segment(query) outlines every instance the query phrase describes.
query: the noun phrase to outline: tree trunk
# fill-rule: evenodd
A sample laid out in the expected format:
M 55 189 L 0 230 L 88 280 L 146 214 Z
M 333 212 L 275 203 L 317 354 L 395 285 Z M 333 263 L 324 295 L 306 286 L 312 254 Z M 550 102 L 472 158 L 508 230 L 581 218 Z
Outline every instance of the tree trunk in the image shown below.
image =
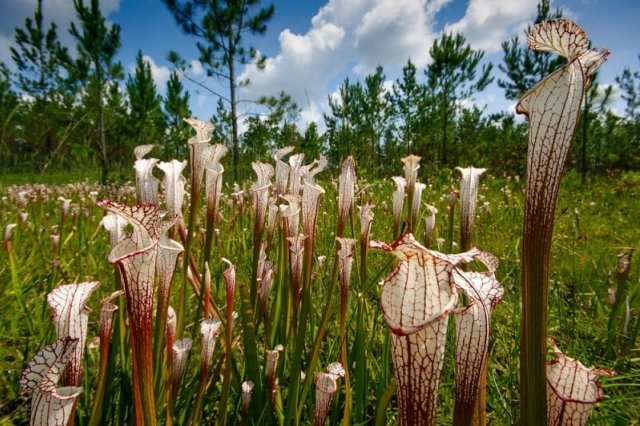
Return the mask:
M 447 142 L 448 132 L 447 134 L 448 128 L 448 111 L 446 99 L 443 105 L 443 127 L 442 152 L 441 161 L 443 166 L 447 164 Z
M 231 110 L 232 130 L 233 152 L 233 171 L 234 181 L 238 183 L 239 150 L 239 144 L 238 129 L 236 105 L 235 69 L 234 58 L 233 54 L 229 54 L 229 82 L 230 96 Z
M 106 138 L 105 119 L 104 114 L 105 114 L 103 102 L 103 82 L 99 81 L 98 98 L 99 127 L 99 135 L 101 154 L 101 182 L 104 186 L 107 182 L 108 176 L 108 162 L 106 142 Z

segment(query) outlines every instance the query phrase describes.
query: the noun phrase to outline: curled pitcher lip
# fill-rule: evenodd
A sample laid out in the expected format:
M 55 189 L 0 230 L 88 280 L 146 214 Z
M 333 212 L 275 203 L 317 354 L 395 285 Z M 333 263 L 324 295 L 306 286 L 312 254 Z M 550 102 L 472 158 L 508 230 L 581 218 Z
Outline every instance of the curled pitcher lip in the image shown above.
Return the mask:
M 74 353 L 79 342 L 78 338 L 66 336 L 48 345 L 37 353 L 27 365 L 20 378 L 20 383 L 22 391 L 32 396 L 31 423 L 35 425 L 46 424 L 59 424 L 66 425 L 69 421 L 76 399 L 80 394 L 83 388 L 74 386 L 56 387 L 61 375 L 68 361 Z
M 79 339 L 63 373 L 63 383 L 68 386 L 79 386 L 81 382 L 84 350 L 87 336 L 88 315 L 91 310 L 87 305 L 88 299 L 98 286 L 100 282 L 86 282 L 78 284 L 68 284 L 56 288 L 48 294 L 47 300 L 54 312 L 52 317 L 58 338 L 63 338 L 67 336 Z
M 607 376 L 616 375 L 613 370 L 588 368 L 578 361 L 563 354 L 557 346 L 553 338 L 548 337 L 547 341 L 553 348 L 557 358 L 547 362 L 546 372 L 547 376 L 547 423 L 551 425 L 585 425 L 593 405 L 603 399 L 603 392 L 599 380 L 599 376 Z

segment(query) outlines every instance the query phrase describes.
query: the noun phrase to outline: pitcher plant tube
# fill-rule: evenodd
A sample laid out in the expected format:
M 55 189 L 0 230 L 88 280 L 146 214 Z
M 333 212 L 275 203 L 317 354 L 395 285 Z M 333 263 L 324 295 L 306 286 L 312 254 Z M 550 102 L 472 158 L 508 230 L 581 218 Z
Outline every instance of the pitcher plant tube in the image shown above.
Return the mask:
M 344 377 L 345 371 L 341 363 L 337 362 L 327 366 L 326 372 L 321 372 L 316 375 L 316 394 L 315 415 L 314 426 L 323 426 L 325 423 L 328 416 L 333 397 L 338 388 L 338 381 L 340 377 Z
M 156 259 L 160 237 L 159 233 L 160 219 L 159 208 L 155 205 L 121 205 L 108 201 L 101 201 L 97 205 L 123 217 L 133 228 L 132 234 L 119 242 L 109 253 L 109 262 L 118 266 L 125 294 L 127 311 L 130 325 L 131 337 L 134 400 L 136 425 L 157 425 L 153 383 L 153 349 L 152 345 L 153 325 L 153 290 L 156 268 Z
M 454 272 L 454 280 L 458 288 L 463 290 L 467 296 L 469 303 L 464 307 L 456 309 L 455 313 L 456 331 L 456 391 L 453 425 L 486 424 L 485 414 L 486 403 L 478 404 L 478 400 L 485 398 L 486 377 L 491 317 L 493 310 L 503 297 L 504 289 L 495 276 L 499 261 L 496 257 L 486 252 L 481 252 L 475 257 L 487 266 L 487 272 L 462 271 L 456 268 Z
M 458 293 L 455 281 L 455 264 L 462 262 L 471 262 L 481 252 L 476 249 L 456 255 L 447 255 L 426 249 L 416 241 L 410 232 L 390 245 L 379 241 L 371 241 L 370 247 L 392 253 L 396 256 L 399 262 L 383 283 L 381 298 L 381 306 L 384 317 L 391 331 L 393 365 L 397 384 L 399 417 L 401 425 L 434 425 L 436 419 L 437 397 L 443 363 L 449 314 L 453 312 L 458 301 Z
M 534 50 L 553 52 L 565 57 L 568 62 L 525 93 L 516 106 L 516 112 L 527 116 L 530 126 L 527 159 L 527 180 L 523 226 L 521 293 L 522 297 L 520 363 L 520 383 L 521 423 L 528 425 L 536 424 L 541 413 L 546 413 L 546 387 L 545 370 L 547 303 L 550 271 L 549 267 L 554 218 L 559 188 L 569 148 L 574 135 L 584 93 L 589 86 L 596 70 L 608 58 L 609 50 L 588 49 L 589 41 L 584 31 L 569 19 L 547 20 L 534 26 L 527 36 L 529 47 Z
M 67 336 L 78 339 L 75 349 L 70 357 L 64 370 L 62 379 L 65 386 L 80 386 L 81 382 L 84 351 L 87 336 L 88 318 L 90 310 L 87 306 L 88 299 L 98 286 L 99 282 L 84 282 L 86 283 L 64 285 L 56 288 L 48 294 L 47 300 L 54 312 L 52 317 L 58 338 L 62 338 Z

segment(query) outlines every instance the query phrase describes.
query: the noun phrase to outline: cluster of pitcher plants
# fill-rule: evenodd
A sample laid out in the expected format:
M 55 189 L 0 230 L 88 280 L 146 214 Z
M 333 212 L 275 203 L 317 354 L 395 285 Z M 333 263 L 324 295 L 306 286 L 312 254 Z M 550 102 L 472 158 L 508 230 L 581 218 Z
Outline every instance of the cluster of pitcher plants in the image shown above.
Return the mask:
M 154 145 L 139 146 L 135 151 L 136 203 L 129 205 L 103 200 L 96 203 L 107 212 L 102 222 L 112 241 L 108 262 L 114 266 L 113 280 L 62 285 L 49 294 L 57 340 L 36 353 L 20 378 L 23 390 L 32 396 L 32 425 L 72 425 L 82 388 L 84 355 L 93 293 L 101 285 L 112 293 L 99 303 L 99 371 L 91 395 L 90 424 L 228 424 L 272 424 L 389 422 L 388 412 L 395 412 L 400 425 L 435 425 L 438 412 L 438 394 L 448 341 L 454 344 L 456 380 L 453 421 L 455 425 L 486 424 L 486 384 L 492 311 L 502 299 L 497 257 L 474 246 L 473 232 L 478 186 L 484 169 L 460 168 L 460 189 L 451 193 L 448 255 L 434 239 L 435 209 L 423 201 L 424 183 L 419 182 L 420 157 L 410 155 L 402 159 L 404 175 L 392 178 L 396 188 L 392 196 L 393 242 L 371 239 L 376 214 L 386 214 L 385 209 L 358 202 L 356 165 L 350 156 L 343 163 L 335 186 L 338 202 L 333 221 L 321 220 L 323 199 L 329 191 L 319 184 L 328 162 L 322 157 L 306 164 L 304 155 L 287 146 L 274 153 L 272 163 L 253 162 L 256 180 L 247 191 L 235 185 L 229 200 L 234 217 L 250 217 L 253 224 L 242 255 L 252 259 L 251 269 L 236 275 L 234 258 L 227 259 L 225 226 L 220 222 L 226 146 L 211 143 L 212 124 L 188 118 L 196 133 L 190 140 L 189 181 L 182 176 L 188 161 L 161 162 L 148 156 Z M 597 377 L 611 371 L 590 369 L 562 354 L 545 330 L 551 240 L 559 185 L 584 93 L 609 51 L 590 49 L 586 34 L 570 20 L 549 20 L 535 26 L 527 37 L 531 48 L 559 53 L 568 63 L 534 86 L 518 103 L 517 111 L 527 116 L 530 124 L 522 250 L 521 417 L 523 424 L 585 425 L 591 406 L 603 397 Z M 378 300 L 388 331 L 375 331 L 383 349 L 382 360 L 394 368 L 376 392 L 376 413 L 366 413 L 371 393 L 365 344 L 368 300 Z M 335 224 L 333 250 L 328 257 L 317 252 L 319 222 Z M 388 256 L 383 278 L 369 271 L 367 257 Z M 460 205 L 460 253 L 453 253 L 453 221 L 458 200 Z M 325 338 L 335 312 L 339 315 L 338 342 Z M 108 390 L 118 373 L 121 390 L 118 402 Z M 552 346 L 558 357 L 547 360 L 548 345 Z M 163 172 L 162 182 L 153 175 L 156 168 Z M 3 238 L 10 251 L 9 227 Z M 397 411 L 390 409 L 394 393 Z

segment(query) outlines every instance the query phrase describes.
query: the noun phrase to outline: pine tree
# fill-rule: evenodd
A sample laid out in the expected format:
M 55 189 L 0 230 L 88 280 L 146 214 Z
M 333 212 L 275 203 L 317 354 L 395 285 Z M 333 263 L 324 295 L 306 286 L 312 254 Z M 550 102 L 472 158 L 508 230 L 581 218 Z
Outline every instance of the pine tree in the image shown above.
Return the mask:
M 67 50 L 60 45 L 55 22 L 45 27 L 42 4 L 42 0 L 38 0 L 33 16 L 25 19 L 24 27 L 15 29 L 15 47 L 11 47 L 11 55 L 17 69 L 14 80 L 15 85 L 25 98 L 19 119 L 23 123 L 17 127 L 26 141 L 30 142 L 24 146 L 24 163 L 37 170 L 45 170 L 52 158 L 58 154 L 63 142 L 67 139 L 68 129 L 74 127 L 75 121 L 72 94 L 67 92 L 63 74 L 63 62 L 68 56 Z
M 136 138 L 131 136 L 131 130 L 129 126 L 130 115 L 129 117 L 130 106 L 127 100 L 126 94 L 121 90 L 121 85 L 114 83 L 107 85 L 107 91 L 105 95 L 105 131 L 109 136 L 109 150 L 110 164 L 120 166 L 120 169 L 130 170 L 133 149 L 140 143 Z M 124 175 L 118 177 L 124 180 L 130 178 Z
M 120 35 L 120 27 L 116 24 L 107 25 L 106 21 L 99 7 L 99 0 L 91 0 L 91 5 L 85 5 L 84 0 L 74 0 L 75 10 L 80 23 L 80 28 L 72 21 L 69 32 L 77 42 L 78 59 L 68 64 L 69 73 L 78 80 L 83 87 L 86 94 L 84 102 L 97 126 L 97 144 L 100 153 L 101 173 L 101 181 L 106 184 L 109 170 L 109 159 L 107 141 L 105 99 L 111 82 L 122 79 L 123 75 L 122 66 L 120 62 L 115 61 L 115 55 L 121 46 Z
M 136 144 L 156 144 L 162 141 L 164 134 L 165 126 L 164 117 L 161 106 L 162 99 L 157 93 L 151 70 L 150 64 L 144 59 L 141 51 L 139 50 L 136 57 L 136 65 L 133 76 L 130 75 L 126 84 L 126 88 L 130 106 L 130 110 L 128 118 L 130 135 Z
M 184 158 L 188 155 L 187 144 L 186 142 L 190 135 L 190 127 L 183 119 L 191 116 L 191 111 L 189 107 L 189 92 L 185 91 L 183 93 L 184 88 L 177 73 L 172 71 L 168 80 L 166 94 L 163 102 L 165 118 L 165 122 L 167 126 L 167 132 L 165 150 L 177 159 Z
M 16 118 L 16 112 L 19 106 L 17 94 L 11 88 L 10 77 L 10 73 L 5 64 L 0 62 L 0 169 L 7 170 L 13 167 L 12 161 L 15 157 L 16 140 L 13 123 Z
M 266 32 L 268 22 L 274 14 L 274 5 L 259 9 L 260 0 L 234 1 L 236 0 L 190 1 L 164 0 L 175 19 L 185 33 L 192 35 L 198 39 L 199 60 L 209 75 L 228 82 L 228 97 L 212 92 L 224 100 L 230 110 L 234 173 L 234 179 L 238 181 L 239 147 L 238 124 L 239 119 L 237 110 L 238 104 L 237 91 L 239 83 L 237 66 L 255 62 L 259 68 L 263 68 L 266 58 L 262 56 L 252 47 L 248 47 L 243 37 L 247 35 L 260 35 Z M 173 51 L 169 57 L 179 68 L 184 68 L 184 61 Z
M 414 144 L 417 142 L 419 123 L 425 111 L 426 89 L 423 85 L 418 83 L 417 78 L 417 69 L 410 59 L 403 68 L 402 73 L 402 79 L 397 79 L 393 87 L 392 98 L 399 134 L 399 138 L 406 154 L 414 153 L 416 148 Z
M 31 96 L 38 101 L 49 101 L 53 99 L 62 79 L 61 72 L 62 65 L 60 57 L 66 55 L 66 49 L 61 46 L 58 37 L 56 24 L 52 23 L 47 30 L 43 25 L 42 0 L 38 0 L 33 17 L 26 17 L 24 28 L 15 28 L 15 35 L 16 47 L 10 47 L 12 58 L 17 68 L 17 85 L 22 92 Z
M 636 121 L 640 120 L 640 71 L 632 71 L 628 68 L 624 68 L 622 75 L 616 77 L 615 80 L 618 84 L 622 93 L 621 97 L 627 103 L 625 111 L 628 119 Z M 640 56 L 638 58 L 640 61 Z
M 244 150 L 248 158 L 259 159 L 267 161 L 269 155 L 279 148 L 289 145 L 297 145 L 299 137 L 295 134 L 297 130 L 293 124 L 299 117 L 300 109 L 296 102 L 286 92 L 281 92 L 276 96 L 262 96 L 256 103 L 266 108 L 266 113 L 249 116 L 245 121 L 247 129 L 243 137 Z
M 435 41 L 430 51 L 433 61 L 427 68 L 428 87 L 432 95 L 440 116 L 442 128 L 441 149 L 440 156 L 442 165 L 447 164 L 447 153 L 449 137 L 449 128 L 453 125 L 456 115 L 456 101 L 473 97 L 474 93 L 484 90 L 493 80 L 490 74 L 492 67 L 491 63 L 483 65 L 480 74 L 476 76 L 477 69 L 484 55 L 484 51 L 471 49 L 463 35 L 459 33 L 455 35 L 445 33 L 441 38 Z
M 362 97 L 360 101 L 362 108 L 362 116 L 364 137 L 366 141 L 367 149 L 370 154 L 368 157 L 368 165 L 373 166 L 380 172 L 383 164 L 383 137 L 386 133 L 387 129 L 390 125 L 392 115 L 390 99 L 384 87 L 385 75 L 382 66 L 378 66 L 373 74 L 366 76 L 362 92 Z
M 593 140 L 593 135 L 596 127 L 600 127 L 598 121 L 600 117 L 604 115 L 606 107 L 610 102 L 614 87 L 610 86 L 603 91 L 600 90 L 600 86 L 597 81 L 599 75 L 595 73 L 592 82 L 585 94 L 583 100 L 582 111 L 576 137 L 580 139 L 580 167 L 581 183 L 585 185 L 588 168 L 588 151 L 589 139 Z
M 347 76 L 339 89 L 338 97 L 328 96 L 328 102 L 331 113 L 324 113 L 323 117 L 326 125 L 327 149 L 327 155 L 331 164 L 341 164 L 348 155 L 355 155 L 356 163 L 364 166 L 368 159 L 364 153 L 362 141 L 362 127 L 361 123 L 362 111 L 363 88 L 359 81 L 353 84 Z
M 312 122 L 308 125 L 301 142 L 300 150 L 304 152 L 307 157 L 312 158 L 318 158 L 323 151 L 323 138 L 319 133 L 317 124 L 314 122 Z

